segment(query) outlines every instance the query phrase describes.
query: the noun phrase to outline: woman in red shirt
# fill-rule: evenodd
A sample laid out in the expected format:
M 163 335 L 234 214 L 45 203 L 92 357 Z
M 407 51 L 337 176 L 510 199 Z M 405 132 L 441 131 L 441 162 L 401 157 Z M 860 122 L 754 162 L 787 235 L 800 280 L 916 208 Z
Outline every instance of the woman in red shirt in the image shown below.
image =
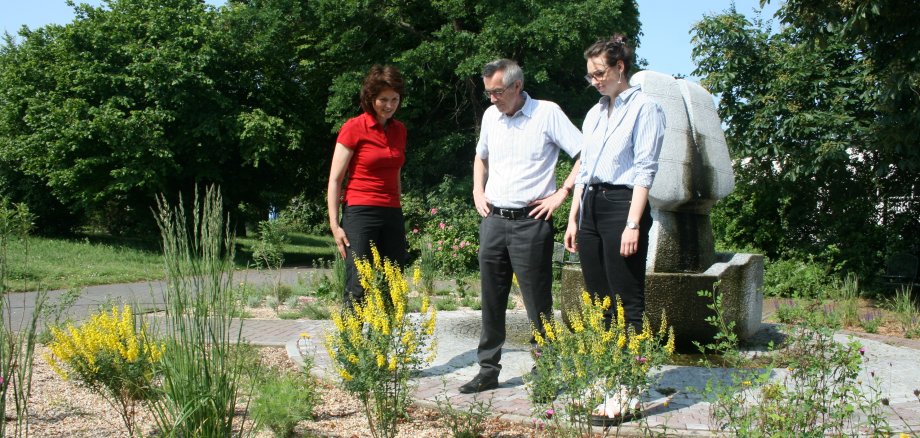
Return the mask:
M 346 261 L 345 305 L 363 302 L 364 291 L 360 284 L 354 262 L 355 258 L 371 258 L 370 244 L 376 245 L 380 255 L 402 266 L 406 258 L 406 241 L 403 216 L 400 201 L 400 171 L 405 161 L 406 127 L 392 117 L 400 105 L 404 89 L 402 77 L 397 67 L 374 65 L 367 74 L 360 95 L 362 114 L 347 121 L 340 130 L 331 164 L 327 199 L 330 227 L 340 254 Z M 339 225 L 339 211 L 342 206 L 342 221 Z

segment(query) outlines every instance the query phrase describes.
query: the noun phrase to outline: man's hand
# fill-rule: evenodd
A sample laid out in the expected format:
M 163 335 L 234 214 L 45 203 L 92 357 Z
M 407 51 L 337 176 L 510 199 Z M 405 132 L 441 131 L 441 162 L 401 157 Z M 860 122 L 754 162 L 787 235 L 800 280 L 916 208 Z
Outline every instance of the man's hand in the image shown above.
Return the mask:
M 550 220 L 553 212 L 562 205 L 568 195 L 568 191 L 564 189 L 559 189 L 554 193 L 544 198 L 534 201 L 529 205 L 535 207 L 529 214 L 532 218 L 539 219 Z
M 475 206 L 477 211 L 482 217 L 486 217 L 491 211 L 491 204 L 489 200 L 485 196 L 484 192 L 474 190 L 473 194 Z

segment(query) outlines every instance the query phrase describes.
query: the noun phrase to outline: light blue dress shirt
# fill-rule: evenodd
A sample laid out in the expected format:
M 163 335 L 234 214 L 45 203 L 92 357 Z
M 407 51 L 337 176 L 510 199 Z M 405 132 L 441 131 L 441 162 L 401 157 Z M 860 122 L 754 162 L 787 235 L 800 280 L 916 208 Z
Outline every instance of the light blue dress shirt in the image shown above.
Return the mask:
M 650 188 L 658 168 L 658 162 L 664 135 L 666 122 L 664 113 L 660 106 L 640 91 L 640 86 L 634 86 L 620 93 L 613 102 L 613 109 L 607 114 L 611 99 L 605 95 L 587 114 L 582 127 L 584 142 L 581 155 L 582 162 L 580 171 L 576 178 L 576 185 L 582 186 L 603 183 L 632 187 L 639 186 Z

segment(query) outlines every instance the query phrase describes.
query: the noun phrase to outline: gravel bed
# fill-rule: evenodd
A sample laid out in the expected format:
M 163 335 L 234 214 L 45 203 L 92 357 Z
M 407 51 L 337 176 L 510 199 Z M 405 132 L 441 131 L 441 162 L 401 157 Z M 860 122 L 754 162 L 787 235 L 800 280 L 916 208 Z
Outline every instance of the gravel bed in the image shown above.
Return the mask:
M 49 352 L 46 347 L 40 345 L 36 347 L 29 423 L 29 437 L 83 437 L 128 438 L 117 411 L 104 399 L 73 380 L 64 381 L 50 369 L 42 357 Z M 310 437 L 337 437 L 358 438 L 371 437 L 360 402 L 346 392 L 326 382 L 319 382 L 321 398 L 314 411 L 315 420 L 302 422 L 298 425 L 295 436 Z M 444 425 L 444 421 L 436 411 L 412 406 L 410 413 L 410 420 L 400 425 L 399 437 L 414 438 L 443 437 L 450 436 L 450 432 Z M 486 437 L 532 437 L 532 430 L 524 425 L 503 422 L 496 419 L 487 419 L 485 423 Z M 264 366 L 274 368 L 280 372 L 296 370 L 296 366 L 289 360 L 284 348 L 264 347 L 259 349 Z M 153 421 L 145 407 L 138 412 L 140 429 L 144 436 L 157 436 Z M 6 436 L 13 436 L 15 425 L 15 407 L 7 406 L 8 429 Z M 268 438 L 273 435 L 265 428 L 254 435 L 259 438 Z

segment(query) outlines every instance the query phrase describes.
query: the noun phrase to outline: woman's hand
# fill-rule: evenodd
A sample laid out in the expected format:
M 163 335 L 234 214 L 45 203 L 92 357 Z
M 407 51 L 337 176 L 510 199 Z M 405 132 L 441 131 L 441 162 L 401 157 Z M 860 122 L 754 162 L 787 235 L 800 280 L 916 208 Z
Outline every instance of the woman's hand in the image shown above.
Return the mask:
M 625 228 L 622 234 L 621 239 L 620 254 L 624 257 L 628 257 L 636 253 L 637 253 L 639 236 L 639 229 L 635 229 Z
M 347 255 L 346 252 L 346 248 L 350 247 L 350 243 L 343 228 L 338 227 L 332 231 L 333 236 L 338 250 L 343 259 L 345 259 Z
M 564 235 L 564 245 L 566 249 L 571 253 L 575 253 L 577 250 L 577 237 L 578 227 L 577 223 L 573 221 L 569 221 L 566 231 Z

